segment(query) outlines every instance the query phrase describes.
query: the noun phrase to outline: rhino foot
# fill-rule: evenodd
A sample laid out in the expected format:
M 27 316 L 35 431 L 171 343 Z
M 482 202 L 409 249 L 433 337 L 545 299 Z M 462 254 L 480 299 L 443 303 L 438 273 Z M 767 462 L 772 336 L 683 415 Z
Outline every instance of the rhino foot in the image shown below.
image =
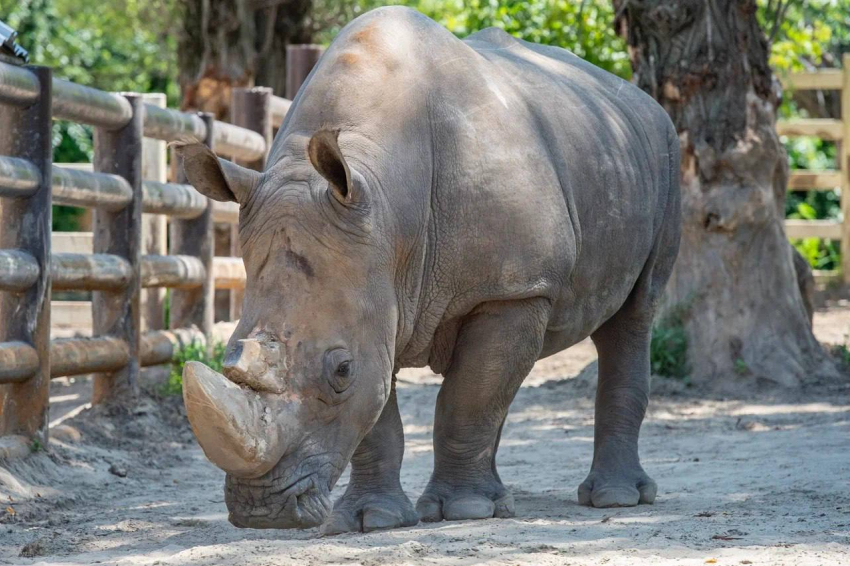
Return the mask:
M 419 521 L 419 517 L 408 497 L 402 491 L 390 493 L 378 493 L 372 492 L 359 495 L 347 493 L 337 501 L 330 516 L 320 529 L 321 534 L 327 536 L 348 532 L 368 532 L 379 530 L 415 526 Z
M 505 518 L 515 516 L 515 506 L 512 494 L 500 483 L 495 487 L 489 486 L 485 489 L 473 490 L 438 487 L 431 483 L 417 502 L 416 509 L 422 521 L 429 522 L 483 519 L 492 518 Z
M 652 504 L 656 498 L 657 490 L 657 484 L 641 468 L 633 472 L 624 471 L 616 474 L 609 474 L 592 471 L 578 489 L 578 498 L 579 504 L 600 508 L 617 507 L 629 507 L 641 504 Z

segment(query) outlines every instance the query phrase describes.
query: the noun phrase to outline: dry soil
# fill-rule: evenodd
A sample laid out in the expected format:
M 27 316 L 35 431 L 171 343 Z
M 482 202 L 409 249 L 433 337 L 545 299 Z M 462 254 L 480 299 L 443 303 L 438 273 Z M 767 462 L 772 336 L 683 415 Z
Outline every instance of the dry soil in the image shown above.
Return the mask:
M 624 509 L 595 509 L 578 506 L 575 489 L 587 473 L 591 461 L 595 371 L 593 346 L 588 342 L 540 363 L 514 401 L 497 458 L 501 477 L 515 491 L 517 518 L 428 524 L 386 532 L 319 538 L 316 531 L 265 531 L 236 529 L 227 522 L 223 496 L 223 473 L 208 463 L 191 437 L 178 399 L 147 399 L 127 414 L 113 415 L 83 409 L 89 386 L 85 380 L 55 384 L 53 394 L 54 437 L 48 451 L 0 465 L 0 564 L 241 565 L 298 564 L 574 564 L 734 564 L 795 565 L 850 564 L 850 382 L 734 399 L 701 395 L 668 380 L 654 378 L 654 394 L 640 442 L 644 467 L 660 484 L 656 505 Z M 440 379 L 424 370 L 407 371 L 400 377 L 399 398 L 407 444 L 402 484 L 413 501 L 425 486 L 432 466 L 432 413 Z M 850 324 L 850 310 L 844 307 L 817 314 L 816 327 L 823 340 L 842 341 Z M 348 479 L 344 475 L 334 492 L 341 493 Z

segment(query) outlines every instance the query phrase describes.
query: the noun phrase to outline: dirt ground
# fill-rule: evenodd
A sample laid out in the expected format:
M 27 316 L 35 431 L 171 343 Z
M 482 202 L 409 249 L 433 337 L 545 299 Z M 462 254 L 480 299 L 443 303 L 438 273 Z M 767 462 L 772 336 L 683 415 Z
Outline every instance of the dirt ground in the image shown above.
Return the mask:
M 582 564 L 740 564 L 801 565 L 850 564 L 850 382 L 738 399 L 698 396 L 678 383 L 656 378 L 650 409 L 640 440 L 643 465 L 659 484 L 657 504 L 627 509 L 595 509 L 578 506 L 575 490 L 589 469 L 592 452 L 595 370 L 593 346 L 587 341 L 562 354 L 540 362 L 515 401 L 503 434 L 498 459 L 500 476 L 515 491 L 517 518 L 429 524 L 394 531 L 319 538 L 316 531 L 265 531 L 236 529 L 227 522 L 223 496 L 223 473 L 207 462 L 187 429 L 178 399 L 145 400 L 128 415 L 109 415 L 84 409 L 89 386 L 84 380 L 56 383 L 52 401 L 53 437 L 49 451 L 0 464 L 0 564 L 241 565 L 300 564 Z M 432 413 L 440 379 L 424 370 L 407 371 L 400 377 L 399 398 L 407 444 L 401 482 L 413 501 L 425 486 L 432 466 Z M 843 305 L 816 314 L 816 330 L 822 341 L 843 342 L 850 327 L 850 307 Z M 334 491 L 341 494 L 348 480 L 344 475 Z

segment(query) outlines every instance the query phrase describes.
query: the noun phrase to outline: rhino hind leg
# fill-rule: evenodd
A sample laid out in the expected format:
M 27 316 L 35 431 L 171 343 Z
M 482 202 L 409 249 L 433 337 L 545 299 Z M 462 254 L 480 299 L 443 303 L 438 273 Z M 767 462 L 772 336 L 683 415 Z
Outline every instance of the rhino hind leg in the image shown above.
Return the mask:
M 679 239 L 679 224 L 677 219 L 668 219 L 644 268 L 625 304 L 592 335 L 599 357 L 599 373 L 595 407 L 594 450 L 590 473 L 578 489 L 579 504 L 597 507 L 620 507 L 654 503 L 658 486 L 642 468 L 638 453 L 638 440 L 649 397 L 651 327 L 657 304 L 672 271 Z M 675 191 L 669 207 L 671 214 L 679 215 L 678 191 Z
M 649 388 L 649 357 L 650 323 L 625 316 L 617 315 L 593 336 L 599 355 L 599 379 L 597 391 L 594 433 L 594 454 L 590 473 L 578 489 L 579 504 L 597 507 L 624 507 L 654 502 L 657 486 L 642 468 L 638 454 L 638 436 L 648 402 Z
M 434 469 L 430 480 L 416 507 L 421 519 L 427 522 L 515 516 L 514 497 L 499 479 L 495 459 L 502 428 L 509 406 L 522 382 L 532 368 L 541 350 L 550 307 L 546 299 L 530 299 L 520 301 L 487 303 L 479 307 L 469 316 L 460 329 L 437 402 L 434 431 Z
M 376 530 L 412 526 L 419 522 L 419 518 L 411 502 L 402 489 L 399 478 L 404 448 L 403 428 L 398 409 L 395 388 L 395 378 L 393 378 L 391 394 L 379 419 L 357 448 L 351 460 L 351 477 L 346 491 L 335 503 L 332 513 L 320 529 L 323 536 L 355 531 L 370 532 Z

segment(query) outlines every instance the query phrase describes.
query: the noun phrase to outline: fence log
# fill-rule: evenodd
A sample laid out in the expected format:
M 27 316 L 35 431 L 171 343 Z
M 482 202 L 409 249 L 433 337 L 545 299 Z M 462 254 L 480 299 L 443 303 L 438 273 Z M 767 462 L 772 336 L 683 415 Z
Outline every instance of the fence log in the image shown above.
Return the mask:
M 285 95 L 287 99 L 294 100 L 301 86 L 321 56 L 324 50 L 320 45 L 306 44 L 291 44 L 286 46 L 286 91 Z
M 57 291 L 62 290 L 88 290 L 119 291 L 125 289 L 132 279 L 133 269 L 130 263 L 120 256 L 107 254 L 80 254 L 58 253 L 52 255 L 52 289 Z
M 801 220 L 791 219 L 785 221 L 786 235 L 790 238 L 805 238 L 814 237 L 837 240 L 840 240 L 842 236 L 842 226 L 841 222 L 833 220 Z
M 121 129 L 132 120 L 132 109 L 126 98 L 118 94 L 106 92 L 93 88 L 80 85 L 61 79 L 53 79 L 53 114 L 56 118 L 107 129 Z
M 138 95 L 124 95 L 132 110 L 132 119 L 122 129 L 112 131 L 101 127 L 95 130 L 95 151 L 94 166 L 97 171 L 119 175 L 124 178 L 133 190 L 133 201 L 119 212 L 97 209 L 94 216 L 94 252 L 121 256 L 131 265 L 132 271 L 128 285 L 122 290 L 114 292 L 94 291 L 92 301 L 93 331 L 95 335 L 112 337 L 124 342 L 130 361 L 121 367 L 109 367 L 94 377 L 92 403 L 123 400 L 135 396 L 138 390 L 140 315 L 140 280 L 139 271 L 141 239 L 142 192 L 141 187 L 141 156 L 144 112 L 143 99 Z
M 843 126 L 841 121 L 833 119 L 795 119 L 793 120 L 779 120 L 776 124 L 776 130 L 779 135 L 792 136 L 810 136 L 819 137 L 825 140 L 836 141 L 840 140 L 843 135 Z
M 31 345 L 24 342 L 16 341 L 0 343 L 0 384 L 7 384 L 19 382 L 24 382 L 32 378 L 35 373 L 39 370 L 39 357 L 37 351 Z
M 843 74 L 842 69 L 819 69 L 814 72 L 797 72 L 781 78 L 781 81 L 784 87 L 790 90 L 837 90 L 842 89 L 843 79 Z
M 199 258 L 191 256 L 163 255 L 147 255 L 142 258 L 141 265 L 141 279 L 143 287 L 165 287 L 191 289 L 202 286 L 206 281 L 207 277 L 203 263 Z
M 26 160 L 9 157 L 0 157 L 0 197 L 19 198 L 25 198 L 30 196 L 37 191 L 41 181 L 40 174 L 37 167 Z
M 5 104 L 12 104 L 22 106 L 29 106 L 37 101 L 40 93 L 40 89 L 38 77 L 28 69 L 9 64 L 3 63 L 0 66 L 0 103 Z
M 244 289 L 246 280 L 246 272 L 243 260 L 237 257 L 216 257 L 214 260 L 213 271 L 215 287 L 219 289 Z
M 133 200 L 133 192 L 126 180 L 118 175 L 114 175 L 60 167 L 54 167 L 52 175 L 53 185 L 53 202 L 57 204 L 89 208 L 99 208 L 111 211 L 119 211 L 126 207 Z
M 231 113 L 234 124 L 256 132 L 262 136 L 266 147 L 271 148 L 273 133 L 272 106 L 272 89 L 264 87 L 234 89 L 232 94 Z M 230 288 L 230 320 L 238 320 L 241 316 L 243 297 L 243 286 Z M 241 253 L 238 223 L 230 225 L 230 257 L 241 258 Z M 264 171 L 266 155 L 254 160 L 240 162 L 240 164 L 258 171 Z M 220 287 L 218 278 L 216 278 L 216 288 Z
M 837 187 L 840 187 L 842 182 L 842 173 L 838 171 L 797 170 L 796 170 L 790 172 L 788 183 L 789 190 L 812 190 L 816 189 L 823 190 L 833 190 Z
M 84 338 L 54 339 L 50 344 L 51 368 L 51 378 L 79 375 L 97 372 L 115 372 L 129 363 L 129 350 L 126 343 L 114 337 Z M 144 334 L 141 339 L 139 359 L 142 366 L 157 365 L 170 362 L 175 352 L 192 342 L 204 344 L 204 336 L 195 329 L 178 329 L 173 331 L 152 331 Z M 34 348 L 23 342 L 0 343 L 0 384 L 20 382 L 28 380 L 38 369 L 38 357 Z
M 38 89 L 37 96 L 28 107 L 20 109 L 0 104 L 0 154 L 27 160 L 39 171 L 40 183 L 36 192 L 26 199 L 4 199 L 0 206 L 0 248 L 19 250 L 29 255 L 37 264 L 38 277 L 25 293 L 15 295 L 0 292 L 0 342 L 24 342 L 34 349 L 37 362 L 29 380 L 0 386 L 0 436 L 13 434 L 38 439 L 47 446 L 50 362 L 49 355 L 50 311 L 50 251 L 52 216 L 51 203 L 52 119 L 51 115 L 52 73 L 49 68 L 29 67 L 21 70 L 36 77 Z
M 227 223 L 234 224 L 238 223 L 239 217 L 239 204 L 232 202 L 228 202 L 210 201 L 212 208 L 212 216 L 214 222 Z
M 91 208 L 101 208 L 113 211 L 120 211 L 132 201 L 132 191 L 126 180 L 119 176 L 62 167 L 53 167 L 54 204 Z M 143 199 L 143 212 L 147 213 L 168 215 L 183 218 L 194 218 L 202 214 L 207 205 L 206 200 L 192 186 L 152 181 L 142 181 Z M 0 176 L 0 184 L 4 180 Z
M 167 219 L 160 214 L 160 210 L 169 209 L 182 211 L 184 207 L 177 194 L 192 194 L 187 191 L 171 190 L 171 186 L 167 184 L 167 150 L 165 141 L 145 138 L 142 143 L 142 177 L 151 181 L 143 181 L 142 188 L 143 213 L 142 222 L 142 255 L 167 255 Z M 141 331 L 165 329 L 165 308 L 166 290 L 161 288 L 144 289 L 144 274 L 142 274 L 141 309 Z M 167 103 L 165 93 L 145 94 L 146 110 L 152 107 L 165 108 Z
M 293 101 L 277 96 L 272 96 L 270 106 L 271 106 L 272 122 L 273 127 L 277 128 L 281 127 L 290 108 Z
M 196 115 L 185 113 L 151 104 L 147 104 L 145 108 L 146 117 L 144 127 L 144 136 L 165 141 L 170 141 L 187 139 L 202 140 L 207 137 L 206 125 L 203 120 Z
M 202 286 L 191 289 L 182 289 L 171 291 L 169 328 L 185 328 L 195 326 L 207 337 L 211 334 L 214 322 L 214 289 L 212 275 L 213 243 L 213 230 L 212 207 L 208 204 L 201 215 L 193 219 L 174 219 L 170 225 L 170 254 L 175 255 L 185 255 L 197 257 L 203 266 L 205 276 Z M 202 116 L 206 122 L 207 137 L 203 142 L 213 148 L 214 131 L 218 126 L 211 115 L 206 114 Z M 186 184 L 186 178 L 181 164 L 175 156 L 178 183 Z
M 111 130 L 122 129 L 132 120 L 132 110 L 125 97 L 118 94 L 106 92 L 59 79 L 53 79 L 52 113 L 55 118 L 71 121 Z M 209 138 L 205 122 L 196 115 L 146 104 L 146 117 L 144 123 L 144 136 L 165 141 L 191 139 L 202 141 Z M 34 102 L 38 96 L 38 81 L 31 70 L 0 61 L 0 103 L 25 106 Z M 260 137 L 250 131 L 230 125 L 225 125 L 217 130 L 215 140 L 222 154 L 242 159 L 255 159 L 263 155 L 267 150 Z
M 254 132 L 223 122 L 218 122 L 213 133 L 213 142 L 217 153 L 237 159 L 249 160 L 262 158 L 266 151 L 266 145 L 262 137 Z
M 190 219 L 195 218 L 203 214 L 208 205 L 207 199 L 190 185 L 175 184 L 150 181 L 143 181 L 143 211 L 146 213 L 167 215 L 176 218 Z
M 206 344 L 204 334 L 194 329 L 177 329 L 170 331 L 154 331 L 144 334 L 142 339 L 140 356 L 142 366 L 160 365 L 171 361 L 178 350 L 193 343 Z
M 843 141 L 838 147 L 838 167 L 841 172 L 841 207 L 843 218 L 841 241 L 843 281 L 850 284 L 850 53 L 844 53 L 842 60 L 843 83 L 841 94 L 841 113 L 843 125 Z
M 96 337 L 92 338 L 80 338 L 58 339 L 53 340 L 50 345 L 51 359 L 51 378 L 102 372 L 98 375 L 109 374 L 115 375 L 134 362 L 131 358 L 129 345 L 121 339 L 114 337 Z
M 0 250 L 0 290 L 11 292 L 20 293 L 28 290 L 38 281 L 40 270 L 37 260 L 29 254 L 25 252 L 17 250 Z

